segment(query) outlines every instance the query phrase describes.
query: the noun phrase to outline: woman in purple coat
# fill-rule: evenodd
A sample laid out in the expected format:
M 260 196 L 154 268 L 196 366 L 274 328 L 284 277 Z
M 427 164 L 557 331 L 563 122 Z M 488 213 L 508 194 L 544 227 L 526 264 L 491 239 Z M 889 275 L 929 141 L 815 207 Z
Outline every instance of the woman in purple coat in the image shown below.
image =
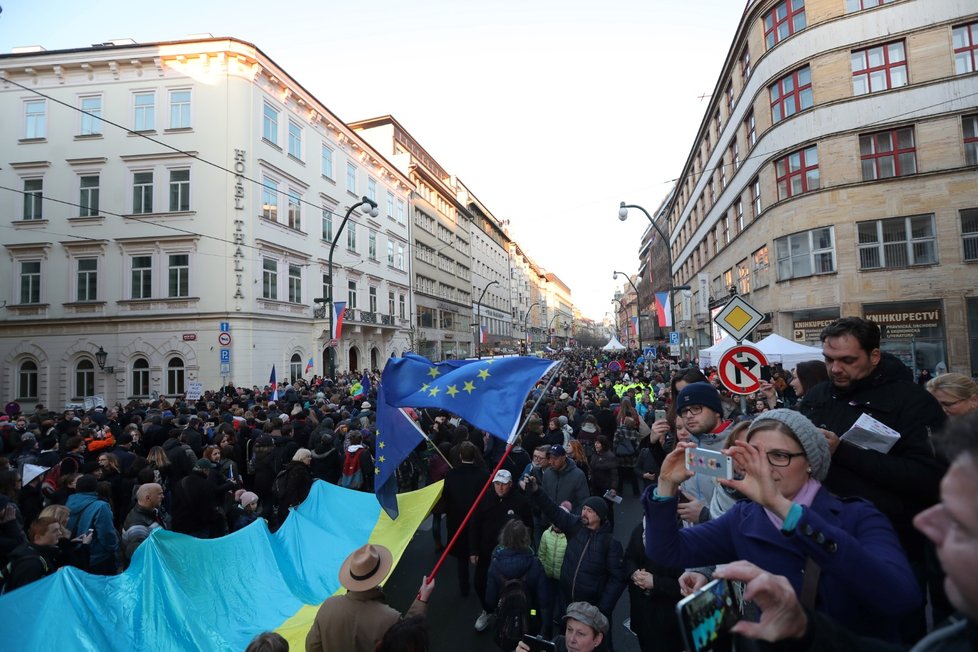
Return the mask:
M 771 573 L 787 577 L 802 600 L 810 597 L 810 607 L 828 614 L 861 634 L 898 641 L 897 626 L 902 616 L 919 606 L 922 596 L 890 521 L 868 502 L 859 498 L 841 499 L 828 492 L 820 483 L 828 471 L 831 456 L 824 436 L 807 418 L 791 410 L 778 409 L 766 412 L 751 424 L 746 441 L 739 441 L 725 451 L 744 472 L 743 479 L 720 481 L 723 485 L 738 490 L 750 500 L 739 502 L 719 518 L 690 528 L 678 529 L 676 516 L 677 496 L 680 483 L 692 475 L 684 466 L 685 451 L 695 445 L 682 443 L 664 460 L 656 488 L 647 491 L 643 499 L 647 522 L 646 553 L 651 560 L 665 565 L 689 568 L 730 562 L 740 559 L 749 560 Z

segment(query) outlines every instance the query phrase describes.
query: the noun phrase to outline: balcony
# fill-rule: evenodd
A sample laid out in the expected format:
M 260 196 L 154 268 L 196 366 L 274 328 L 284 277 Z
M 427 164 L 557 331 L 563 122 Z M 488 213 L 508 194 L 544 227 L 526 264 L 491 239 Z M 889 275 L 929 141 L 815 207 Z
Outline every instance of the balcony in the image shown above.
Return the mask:
M 393 316 L 365 310 L 361 310 L 353 308 L 344 308 L 344 323 L 371 325 L 376 325 L 387 328 L 404 328 L 408 326 L 408 320 L 398 320 Z

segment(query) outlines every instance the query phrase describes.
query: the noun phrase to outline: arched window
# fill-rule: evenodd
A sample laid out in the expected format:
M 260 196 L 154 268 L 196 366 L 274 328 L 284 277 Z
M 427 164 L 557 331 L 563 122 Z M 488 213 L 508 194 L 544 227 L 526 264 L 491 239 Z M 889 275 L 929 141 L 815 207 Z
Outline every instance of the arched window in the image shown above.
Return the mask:
M 147 359 L 141 357 L 135 359 L 132 364 L 131 379 L 131 395 L 135 397 L 148 397 L 150 393 L 149 363 Z
M 78 399 L 87 397 L 94 396 L 95 392 L 95 376 L 94 365 L 92 361 L 87 359 L 83 359 L 78 362 L 75 368 L 75 393 L 74 398 Z
M 294 382 L 302 377 L 303 372 L 303 368 L 301 356 L 298 354 L 292 354 L 290 361 L 290 381 Z
M 19 366 L 17 397 L 20 399 L 36 400 L 38 397 L 38 369 L 36 363 L 31 360 L 26 360 Z
M 167 366 L 167 384 L 166 391 L 167 395 L 177 395 L 185 393 L 185 372 L 183 360 L 177 356 L 168 361 Z

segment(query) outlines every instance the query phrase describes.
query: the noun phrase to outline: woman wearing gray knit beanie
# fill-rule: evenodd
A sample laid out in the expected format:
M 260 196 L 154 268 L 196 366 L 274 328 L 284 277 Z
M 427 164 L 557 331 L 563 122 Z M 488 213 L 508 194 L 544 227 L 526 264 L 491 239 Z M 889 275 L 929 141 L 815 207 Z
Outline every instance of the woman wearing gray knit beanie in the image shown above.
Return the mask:
M 726 487 L 737 490 L 749 500 L 740 501 L 718 518 L 693 527 L 679 529 L 676 518 L 678 486 L 693 474 L 685 468 L 686 450 L 696 445 L 682 442 L 662 463 L 656 489 L 643 497 L 646 519 L 646 555 L 653 561 L 670 567 L 693 568 L 745 559 L 771 573 L 786 576 L 805 605 L 825 613 L 861 634 L 898 641 L 899 618 L 916 608 L 923 598 L 890 521 L 866 500 L 837 498 L 820 485 L 828 472 L 831 458 L 825 437 L 806 417 L 792 410 L 778 409 L 763 413 L 749 427 L 747 437 L 724 451 L 744 473 L 739 479 L 719 481 Z

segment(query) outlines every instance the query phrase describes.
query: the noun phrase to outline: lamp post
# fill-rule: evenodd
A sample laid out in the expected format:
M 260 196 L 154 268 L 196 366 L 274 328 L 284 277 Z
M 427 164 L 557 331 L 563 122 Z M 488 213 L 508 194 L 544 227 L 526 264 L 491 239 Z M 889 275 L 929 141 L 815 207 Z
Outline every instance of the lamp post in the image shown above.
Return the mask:
M 643 350 L 642 345 L 641 316 L 641 305 L 639 301 L 639 293 L 637 288 L 628 275 L 614 270 L 613 279 L 616 280 L 619 274 L 625 277 L 626 280 L 635 292 L 636 298 L 637 326 L 637 331 L 638 349 L 640 352 Z
M 648 219 L 651 225 L 662 239 L 666 247 L 668 274 L 668 287 L 670 307 L 670 327 L 675 329 L 675 309 L 674 294 L 675 290 L 689 289 L 689 285 L 677 286 L 673 286 L 673 265 L 670 242 L 668 237 L 647 210 L 643 206 L 627 204 L 622 200 L 618 213 L 618 216 L 621 221 L 627 220 L 629 208 L 635 208 L 641 211 Z
M 95 354 L 96 362 L 100 370 L 104 370 L 107 360 L 107 353 L 100 344 L 98 351 Z
M 490 286 L 500 284 L 495 280 L 490 280 L 483 289 L 477 302 L 477 322 L 476 339 L 477 359 L 481 359 L 481 327 L 481 310 L 482 300 Z
M 327 311 L 329 334 L 330 340 L 334 340 L 333 323 L 333 257 L 336 245 L 347 222 L 355 209 L 362 206 L 369 207 L 364 212 L 374 218 L 379 217 L 379 210 L 376 202 L 364 196 L 361 200 L 348 208 L 331 244 L 328 257 L 327 290 L 327 296 L 320 299 L 314 299 L 314 302 L 323 304 Z M 333 346 L 328 346 L 328 378 L 335 379 L 335 352 Z
M 533 303 L 528 307 L 524 317 L 524 340 L 526 344 L 527 351 L 523 351 L 525 355 L 527 353 L 530 341 L 528 327 L 528 321 L 532 308 L 541 304 L 539 301 Z

